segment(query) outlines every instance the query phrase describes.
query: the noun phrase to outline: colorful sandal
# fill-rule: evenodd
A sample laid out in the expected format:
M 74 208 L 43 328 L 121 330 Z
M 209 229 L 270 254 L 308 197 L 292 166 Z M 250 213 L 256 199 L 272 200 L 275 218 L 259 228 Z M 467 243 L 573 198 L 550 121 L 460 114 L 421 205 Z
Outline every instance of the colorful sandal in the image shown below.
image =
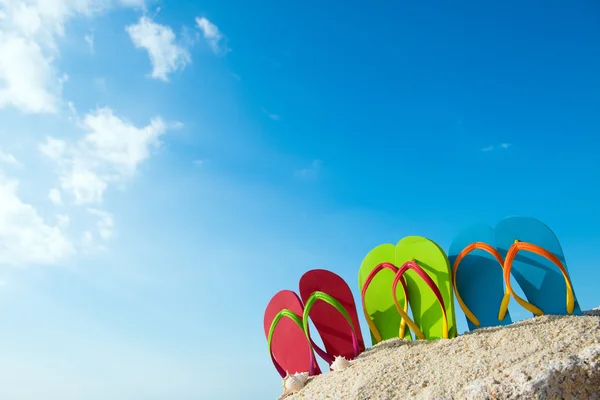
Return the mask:
M 330 364 L 336 356 L 342 356 L 348 360 L 352 359 L 365 350 L 365 348 L 353 295 L 347 284 L 341 277 L 334 273 L 323 269 L 317 269 L 306 272 L 301 278 L 299 284 L 299 290 L 301 298 L 305 305 L 304 316 L 309 316 L 321 338 L 326 352 L 332 359 L 326 361 Z M 308 318 L 304 317 L 304 321 L 306 324 Z
M 304 310 L 300 299 L 294 292 L 287 290 L 282 290 L 273 297 L 266 308 L 264 316 L 264 331 L 267 338 L 269 352 L 273 363 L 281 377 L 285 377 L 286 373 L 293 374 L 299 372 L 309 372 L 310 376 L 322 373 L 314 355 L 313 348 L 318 347 L 312 342 L 307 328 L 305 331 L 302 317 Z
M 410 340 L 411 338 L 410 330 L 405 329 L 405 322 L 396 309 L 395 302 L 390 290 L 397 268 L 374 271 L 381 263 L 395 264 L 395 246 L 391 244 L 383 244 L 370 251 L 361 263 L 358 280 L 364 315 L 369 326 L 373 345 L 383 340 L 399 337 Z M 409 311 L 404 291 L 398 291 L 395 296 L 401 304 L 404 311 Z M 373 274 L 372 280 L 367 281 L 371 274 Z
M 487 225 L 476 225 L 464 230 L 453 240 L 449 253 L 449 260 L 452 266 L 452 280 L 455 294 L 457 301 L 467 318 L 468 327 L 471 331 L 477 328 L 507 325 L 513 323 L 508 312 L 502 319 L 499 312 L 503 307 L 503 301 L 508 302 L 510 298 L 509 292 L 505 290 L 503 269 L 504 261 L 498 251 L 493 247 L 494 239 L 494 229 Z
M 396 273 L 392 286 L 392 295 L 396 293 L 398 283 L 402 281 L 404 274 L 409 270 L 416 272 L 416 273 L 431 290 L 431 291 L 436 298 L 441 308 L 443 319 L 442 321 L 443 325 L 442 338 L 448 339 L 449 335 L 447 312 L 445 304 L 439 289 L 427 273 L 414 261 L 408 261 L 401 266 Z M 426 338 L 417 324 L 407 317 L 405 317 L 407 323 L 419 339 L 425 340 Z M 399 313 L 403 313 L 398 303 L 396 301 L 396 306 Z
M 417 327 L 407 313 L 408 309 L 408 296 L 407 287 L 404 279 L 399 280 L 402 284 L 402 294 L 404 301 L 404 306 L 399 305 L 397 283 L 393 286 L 393 290 L 391 290 L 398 268 L 391 263 L 383 262 L 375 267 L 368 276 L 362 287 L 362 291 L 361 295 L 363 308 L 372 335 L 374 339 L 373 344 L 378 343 L 384 340 L 397 337 L 402 338 L 410 337 L 410 333 L 406 329 L 406 323 L 413 329 Z M 367 291 L 376 276 L 381 274 L 381 272 L 387 270 L 391 271 L 394 275 L 388 289 L 400 320 L 399 326 L 394 326 L 394 330 L 398 329 L 397 336 L 383 337 L 371 314 L 368 314 L 366 305 Z
M 557 238 L 550 228 L 536 219 L 524 217 L 510 217 L 499 222 L 495 230 L 495 243 L 500 253 L 505 257 L 504 268 L 504 277 L 508 292 L 512 295 L 519 304 L 535 315 L 551 314 L 560 315 L 581 315 L 582 313 L 575 295 L 567 269 L 563 251 Z M 512 289 L 510 279 L 512 274 L 528 301 L 518 296 Z M 534 255 L 517 254 L 526 251 Z M 566 287 L 566 299 L 560 294 L 565 292 Z M 502 311 L 507 311 L 505 306 Z
M 441 309 L 438 303 L 438 299 L 425 279 L 412 270 L 403 275 L 406 281 L 410 307 L 412 312 L 413 320 L 427 339 L 435 339 L 444 337 L 446 329 L 444 325 L 447 325 L 447 338 L 454 338 L 457 334 L 456 321 L 455 317 L 453 292 L 449 262 L 445 253 L 436 243 L 423 237 L 415 236 L 409 236 L 399 241 L 396 247 L 396 265 L 402 265 L 408 261 L 414 261 L 420 268 L 426 272 L 440 292 L 445 309 Z

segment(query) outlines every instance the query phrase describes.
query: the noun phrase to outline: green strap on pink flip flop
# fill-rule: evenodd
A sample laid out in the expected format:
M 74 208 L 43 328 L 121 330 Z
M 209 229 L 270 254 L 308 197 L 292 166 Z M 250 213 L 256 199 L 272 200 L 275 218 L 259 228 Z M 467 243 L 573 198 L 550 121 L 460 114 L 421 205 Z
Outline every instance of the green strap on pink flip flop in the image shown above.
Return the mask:
M 272 351 L 272 341 L 276 326 L 284 318 L 290 318 L 305 334 L 309 343 L 310 349 L 310 366 L 309 375 L 312 376 L 315 374 L 314 364 L 314 345 L 308 333 L 308 329 L 305 330 L 302 318 L 293 312 L 287 309 L 283 309 L 277 313 L 272 322 L 270 328 L 267 339 L 268 345 L 268 350 L 274 365 L 278 372 L 282 377 L 286 376 L 287 371 L 282 368 L 276 360 Z
M 308 322 L 310 310 L 315 303 L 320 300 L 334 307 L 346 320 L 351 328 L 354 353 L 354 357 L 357 357 L 360 353 L 358 341 L 356 334 L 356 330 L 348 313 L 341 303 L 331 296 L 321 291 L 316 291 L 311 294 L 304 307 L 303 322 L 303 328 L 305 332 L 308 332 Z M 326 361 L 330 362 L 326 358 Z

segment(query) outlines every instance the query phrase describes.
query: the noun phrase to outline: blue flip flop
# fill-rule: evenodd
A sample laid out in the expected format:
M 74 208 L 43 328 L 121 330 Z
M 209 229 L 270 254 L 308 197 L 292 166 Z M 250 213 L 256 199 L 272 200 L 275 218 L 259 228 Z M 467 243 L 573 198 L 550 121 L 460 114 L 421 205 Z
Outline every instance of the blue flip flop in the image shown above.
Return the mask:
M 494 235 L 496 247 L 505 260 L 505 274 L 507 269 L 519 285 L 528 301 L 538 313 L 525 305 L 513 294 L 519 303 L 536 314 L 540 315 L 540 310 L 543 314 L 566 315 L 581 315 L 582 313 L 571 284 L 567 269 L 565 258 L 559 242 L 554 232 L 543 223 L 535 219 L 526 217 L 510 217 L 499 222 L 494 231 Z M 565 285 L 567 289 L 567 300 L 565 300 Z M 564 272 L 559 267 L 564 267 Z
M 454 289 L 457 300 L 467 318 L 467 323 L 470 331 L 478 328 L 507 325 L 513 323 L 507 311 L 503 319 L 498 318 L 505 295 L 503 272 L 503 260 L 494 247 L 494 228 L 484 224 L 472 226 L 464 230 L 453 240 L 449 250 L 449 259 L 452 270 Z

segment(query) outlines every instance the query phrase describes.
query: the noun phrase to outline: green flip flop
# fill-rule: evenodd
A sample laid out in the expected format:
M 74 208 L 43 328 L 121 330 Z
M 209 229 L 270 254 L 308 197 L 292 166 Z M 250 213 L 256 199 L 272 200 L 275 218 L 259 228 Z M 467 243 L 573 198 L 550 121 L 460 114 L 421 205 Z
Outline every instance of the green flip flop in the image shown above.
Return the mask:
M 440 291 L 445 306 L 448 328 L 448 338 L 456 337 L 457 333 L 456 320 L 454 308 L 454 298 L 452 288 L 451 271 L 448 259 L 444 251 L 434 242 L 426 238 L 418 236 L 409 236 L 400 240 L 395 248 L 395 257 L 396 265 L 400 266 L 409 261 L 414 261 L 429 275 Z M 413 320 L 423 333 L 426 339 L 438 339 L 444 336 L 443 311 L 433 291 L 423 279 L 413 271 L 408 270 L 405 275 L 406 282 L 408 289 L 408 296 L 410 307 L 412 311 Z
M 382 244 L 371 250 L 363 260 L 359 270 L 358 282 L 361 294 L 364 313 L 370 328 L 373 345 L 383 340 L 400 337 L 402 318 L 396 308 L 392 291 L 392 285 L 396 272 L 391 268 L 384 268 L 373 275 L 371 281 L 367 283 L 369 276 L 373 273 L 377 266 L 383 263 L 389 263 L 397 266 L 396 259 L 396 247 L 392 244 Z M 396 292 L 397 298 L 401 307 L 405 308 L 405 299 L 403 287 L 399 285 Z M 404 331 L 403 339 L 412 340 L 410 331 L 407 327 Z M 369 284 L 365 291 L 365 283 Z

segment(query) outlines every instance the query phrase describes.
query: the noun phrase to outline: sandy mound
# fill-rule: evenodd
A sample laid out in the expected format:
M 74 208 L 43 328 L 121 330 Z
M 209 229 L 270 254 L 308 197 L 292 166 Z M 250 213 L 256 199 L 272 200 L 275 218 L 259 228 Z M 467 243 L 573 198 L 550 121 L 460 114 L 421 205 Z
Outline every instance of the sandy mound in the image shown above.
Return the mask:
M 310 379 L 301 391 L 285 399 L 301 399 L 466 399 L 600 399 L 600 310 L 596 309 L 580 317 L 544 316 L 518 322 L 502 328 L 488 328 L 465 334 L 450 340 L 426 341 L 409 341 L 394 339 L 383 342 L 364 352 L 344 371 L 327 373 Z

